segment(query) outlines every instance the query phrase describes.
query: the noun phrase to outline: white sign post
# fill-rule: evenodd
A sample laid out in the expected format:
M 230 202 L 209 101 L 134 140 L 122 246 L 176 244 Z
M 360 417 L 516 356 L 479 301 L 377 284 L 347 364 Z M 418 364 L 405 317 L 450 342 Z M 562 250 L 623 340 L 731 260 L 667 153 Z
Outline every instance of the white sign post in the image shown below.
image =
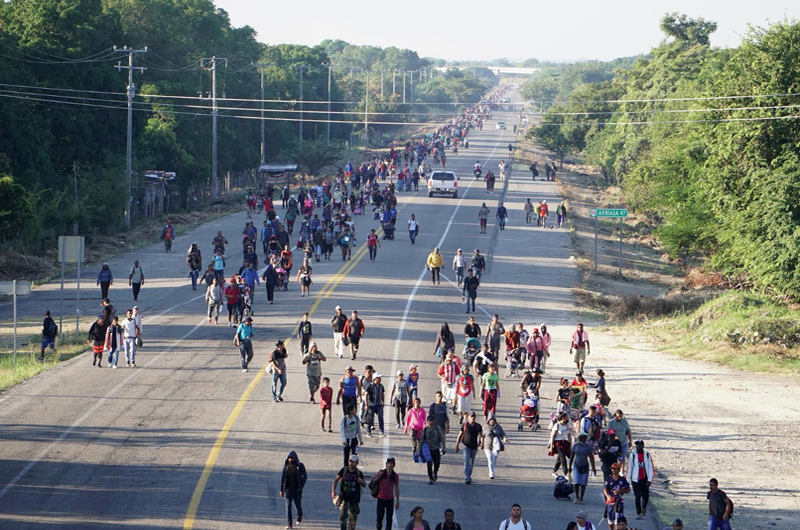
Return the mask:
M 76 306 L 76 339 L 79 333 L 80 307 L 79 309 L 80 295 L 80 286 L 81 264 L 85 259 L 85 238 L 82 236 L 59 236 L 58 241 L 58 258 L 61 263 L 61 294 L 59 324 L 59 329 L 63 331 L 63 314 L 64 286 L 65 266 L 66 262 L 77 263 L 77 283 Z M 63 332 L 59 334 L 59 347 L 61 339 Z

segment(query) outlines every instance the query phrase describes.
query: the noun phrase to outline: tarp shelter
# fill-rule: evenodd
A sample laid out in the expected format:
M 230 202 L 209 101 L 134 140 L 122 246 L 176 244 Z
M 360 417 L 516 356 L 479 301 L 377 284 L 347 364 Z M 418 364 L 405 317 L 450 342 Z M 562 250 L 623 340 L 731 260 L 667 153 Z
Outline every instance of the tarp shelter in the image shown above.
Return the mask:
M 290 179 L 292 179 L 298 168 L 298 164 L 266 164 L 259 167 L 259 175 L 265 178 L 267 183 L 290 183 Z

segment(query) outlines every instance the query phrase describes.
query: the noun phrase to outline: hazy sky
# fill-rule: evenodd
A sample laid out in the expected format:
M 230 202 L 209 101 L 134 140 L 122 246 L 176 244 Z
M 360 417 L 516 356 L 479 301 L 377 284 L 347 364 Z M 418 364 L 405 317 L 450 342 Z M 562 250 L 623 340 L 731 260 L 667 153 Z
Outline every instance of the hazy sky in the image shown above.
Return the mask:
M 451 60 L 489 60 L 502 57 L 513 59 L 535 58 L 549 60 L 608 59 L 645 53 L 660 42 L 659 19 L 667 12 L 677 12 L 716 21 L 719 29 L 712 37 L 712 46 L 736 47 L 747 30 L 747 25 L 762 26 L 771 21 L 800 17 L 800 3 L 796 0 L 674 0 L 658 2 L 652 0 L 624 1 L 613 0 L 604 2 L 580 0 L 570 2 L 523 0 L 496 2 L 482 0 L 389 2 L 385 0 L 304 0 L 296 2 L 269 0 L 215 0 L 218 6 L 228 11 L 235 26 L 251 25 L 257 32 L 260 41 L 270 44 L 288 43 L 314 45 L 327 38 L 384 47 L 393 46 L 415 50 L 423 57 L 436 57 Z

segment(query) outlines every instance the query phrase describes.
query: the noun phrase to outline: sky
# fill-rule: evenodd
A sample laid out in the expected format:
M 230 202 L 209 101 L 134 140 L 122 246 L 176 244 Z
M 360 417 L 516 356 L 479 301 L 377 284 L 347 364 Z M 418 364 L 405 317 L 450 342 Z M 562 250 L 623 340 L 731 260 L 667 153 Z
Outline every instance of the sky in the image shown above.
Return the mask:
M 354 44 L 413 49 L 422 57 L 433 57 L 451 60 L 490 60 L 500 58 L 519 60 L 533 57 L 542 60 L 567 61 L 590 59 L 606 60 L 646 53 L 664 38 L 659 29 L 660 18 L 669 11 L 718 22 L 718 30 L 712 37 L 712 46 L 737 47 L 750 26 L 762 26 L 788 18 L 800 18 L 800 3 L 796 0 L 679 0 L 597 1 L 575 0 L 571 2 L 523 0 L 508 0 L 500 3 L 472 0 L 429 2 L 388 2 L 384 0 L 305 0 L 301 2 L 241 0 L 216 0 L 216 5 L 228 12 L 234 26 L 251 25 L 258 33 L 258 39 L 268 44 L 302 44 L 313 46 L 325 39 L 341 39 Z

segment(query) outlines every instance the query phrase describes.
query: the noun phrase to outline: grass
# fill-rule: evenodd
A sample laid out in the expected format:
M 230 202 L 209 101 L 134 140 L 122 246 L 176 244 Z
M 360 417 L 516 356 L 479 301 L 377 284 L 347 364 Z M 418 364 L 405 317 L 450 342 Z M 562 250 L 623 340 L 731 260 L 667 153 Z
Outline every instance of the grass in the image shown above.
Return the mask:
M 41 335 L 29 335 L 25 337 L 18 337 L 17 358 L 16 368 L 14 367 L 13 350 L 13 338 L 5 335 L 0 342 L 0 392 L 20 383 L 54 367 L 61 362 L 72 358 L 86 351 L 87 347 L 84 333 L 77 337 L 73 334 L 68 333 L 61 336 L 61 343 L 55 353 L 48 348 L 46 352 L 46 359 L 44 363 L 38 361 L 40 351 Z
M 661 351 L 685 357 L 715 362 L 737 369 L 754 372 L 792 371 L 800 373 L 800 309 L 795 305 L 776 300 L 767 295 L 741 291 L 726 291 L 706 302 L 693 311 L 681 312 L 642 323 L 629 324 L 630 331 L 636 331 L 655 338 Z

